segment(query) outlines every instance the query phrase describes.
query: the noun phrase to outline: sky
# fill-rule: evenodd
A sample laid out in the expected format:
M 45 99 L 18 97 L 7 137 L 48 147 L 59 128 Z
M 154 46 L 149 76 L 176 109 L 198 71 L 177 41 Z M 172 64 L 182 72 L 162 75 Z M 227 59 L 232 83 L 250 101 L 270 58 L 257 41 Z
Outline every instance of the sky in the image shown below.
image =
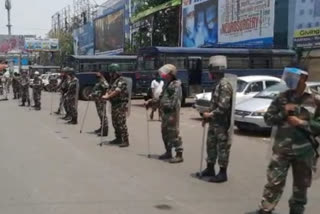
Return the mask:
M 12 30 L 12 34 L 19 35 L 35 35 L 44 37 L 49 31 L 51 27 L 51 17 L 57 12 L 69 5 L 72 5 L 73 0 L 12 0 L 11 21 L 13 26 Z M 0 0 L 0 34 L 7 34 L 8 32 L 6 25 L 7 25 L 7 12 L 5 9 L 5 0 Z M 92 3 L 96 2 L 98 4 L 104 3 L 104 0 L 91 0 Z

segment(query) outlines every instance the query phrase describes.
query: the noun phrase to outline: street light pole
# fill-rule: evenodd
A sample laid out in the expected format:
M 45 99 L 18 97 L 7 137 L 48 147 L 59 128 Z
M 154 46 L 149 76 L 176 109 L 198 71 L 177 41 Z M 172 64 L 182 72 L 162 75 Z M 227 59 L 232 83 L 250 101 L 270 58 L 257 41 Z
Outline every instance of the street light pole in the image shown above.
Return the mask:
M 7 11 L 8 17 L 8 26 L 7 24 L 8 30 L 8 35 L 11 35 L 11 27 L 12 29 L 11 20 L 11 9 L 12 7 L 11 0 L 6 0 L 5 3 L 5 7 Z

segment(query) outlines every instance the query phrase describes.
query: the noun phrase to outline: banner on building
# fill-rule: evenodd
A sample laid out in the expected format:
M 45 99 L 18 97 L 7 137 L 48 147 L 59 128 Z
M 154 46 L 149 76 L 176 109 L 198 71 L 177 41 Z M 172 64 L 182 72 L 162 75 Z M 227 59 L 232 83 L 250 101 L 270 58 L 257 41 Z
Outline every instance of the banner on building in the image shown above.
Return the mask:
M 308 4 L 304 3 L 306 2 L 296 1 L 295 22 L 294 30 L 295 28 L 294 37 L 294 46 L 300 48 L 312 49 L 315 48 L 320 48 L 320 0 L 315 0 Z
M 57 39 L 42 39 L 30 38 L 26 38 L 25 41 L 25 49 L 29 51 L 48 51 L 52 52 L 59 51 L 59 40 Z
M 276 0 L 219 0 L 219 4 L 218 8 L 219 14 L 218 40 L 219 45 L 225 46 L 244 47 L 262 47 L 260 48 L 272 47 L 273 43 L 274 31 L 275 2 Z
M 76 55 L 94 55 L 94 27 L 92 22 L 89 23 L 73 31 L 74 47 L 74 51 Z
M 24 50 L 24 45 L 25 43 L 24 36 L 16 36 L 0 35 L 0 54 L 5 54 L 11 51 L 18 50 Z
M 95 53 L 97 54 L 120 49 L 123 49 L 124 45 L 125 35 L 125 28 L 124 9 L 122 9 L 98 19 L 95 20 Z
M 218 0 L 183 0 L 182 9 L 182 46 L 187 47 L 199 47 L 212 46 L 218 42 L 218 17 L 217 13 L 218 5 Z

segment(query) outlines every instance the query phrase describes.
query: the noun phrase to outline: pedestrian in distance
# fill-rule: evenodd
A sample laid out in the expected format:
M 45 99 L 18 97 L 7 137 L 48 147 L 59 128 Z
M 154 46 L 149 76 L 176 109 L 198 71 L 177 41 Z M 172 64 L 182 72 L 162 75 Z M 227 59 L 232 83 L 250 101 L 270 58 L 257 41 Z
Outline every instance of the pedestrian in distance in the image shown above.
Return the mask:
M 34 74 L 34 79 L 32 85 L 33 92 L 34 106 L 35 110 L 41 110 L 41 98 L 42 88 L 43 86 L 42 81 L 40 77 L 40 74 L 37 70 Z
M 61 95 L 60 96 L 59 106 L 57 111 L 55 113 L 56 115 L 60 115 L 64 107 L 66 114 L 67 112 L 67 111 L 65 107 L 66 94 L 68 90 L 68 76 L 65 71 L 62 71 L 60 75 L 61 81 L 57 87 L 56 91 L 59 91 Z
M 126 122 L 126 114 L 128 110 L 129 96 L 128 85 L 125 79 L 121 75 L 120 70 L 120 66 L 117 64 L 111 64 L 108 70 L 110 74 L 111 82 L 111 88 L 102 98 L 111 102 L 111 108 L 112 122 L 115 132 L 115 139 L 110 142 L 110 144 L 117 145 L 120 147 L 129 147 L 129 137 L 128 130 Z
M 20 84 L 21 94 L 22 102 L 20 106 L 25 106 L 26 101 L 27 102 L 29 107 L 30 107 L 31 103 L 30 102 L 30 95 L 29 91 L 30 79 L 29 79 L 27 71 L 22 71 L 22 75 L 20 80 Z
M 66 123 L 69 124 L 76 125 L 78 122 L 78 106 L 79 86 L 79 81 L 76 76 L 75 73 L 75 71 L 71 68 L 66 68 L 65 70 L 67 73 L 70 79 L 70 81 L 68 85 L 68 90 L 66 93 L 66 100 L 68 112 L 66 113 L 69 113 L 71 120 Z
M 164 85 L 164 81 L 163 81 L 158 73 L 155 75 L 155 79 L 154 79 L 151 84 L 152 96 L 150 99 L 145 102 L 145 106 L 147 107 L 147 111 L 151 106 L 151 111 L 150 118 L 152 121 L 154 117 L 154 113 L 158 110 L 159 116 L 159 121 L 161 118 L 161 112 L 159 108 L 160 106 L 160 96 L 163 90 Z
M 303 214 L 307 203 L 307 190 L 311 187 L 312 179 L 312 169 L 317 157 L 317 148 L 318 144 L 314 137 L 320 135 L 320 110 L 319 101 L 314 102 L 312 95 L 306 92 L 306 82 L 308 78 L 308 72 L 304 70 L 296 68 L 286 68 L 282 79 L 287 83 L 288 90 L 279 94 L 270 106 L 264 116 L 265 122 L 269 125 L 274 127 L 274 134 L 271 160 L 267 172 L 267 183 L 264 188 L 259 210 L 247 214 L 271 214 L 274 210 L 280 200 L 285 187 L 287 175 L 290 167 L 292 168 L 293 178 L 293 190 L 292 195 L 289 201 L 290 214 Z M 314 114 L 310 108 L 305 108 L 313 102 L 317 104 L 311 106 L 316 106 Z
M 207 167 L 204 171 L 199 173 L 198 176 L 209 177 L 209 182 L 213 182 L 218 183 L 225 182 L 228 180 L 227 171 L 229 163 L 229 159 L 231 144 L 230 138 L 233 133 L 229 132 L 232 125 L 233 127 L 232 116 L 232 107 L 235 102 L 233 99 L 234 95 L 234 89 L 231 82 L 226 78 L 224 73 L 227 68 L 227 58 L 224 56 L 215 56 L 210 58 L 209 65 L 209 70 L 211 78 L 215 83 L 212 89 L 212 94 L 211 103 L 209 111 L 203 114 L 203 126 L 207 123 L 209 123 L 207 142 Z M 221 171 L 216 176 L 215 167 L 217 160 Z
M 18 72 L 14 72 L 14 74 L 12 80 L 13 95 L 13 99 L 19 99 L 20 97 L 20 83 L 19 85 L 20 79 L 20 74 Z
M 106 106 L 107 102 L 103 99 L 102 100 L 102 96 L 106 94 L 110 87 L 110 86 L 105 77 L 106 73 L 107 72 L 97 72 L 96 75 L 98 82 L 96 83 L 90 96 L 90 98 L 94 100 L 96 107 L 97 113 L 99 117 L 100 121 L 100 125 L 99 129 L 95 130 L 95 133 L 99 136 L 108 136 L 108 118 L 106 114 Z
M 166 151 L 166 152 L 158 158 L 161 160 L 169 160 L 169 162 L 173 164 L 184 162 L 183 155 L 182 139 L 179 135 L 180 110 L 181 106 L 182 94 L 181 81 L 176 78 L 177 70 L 175 66 L 168 63 L 159 69 L 159 74 L 167 83 L 160 97 L 160 110 L 162 113 L 161 132 Z M 172 152 L 173 147 L 176 152 L 176 157 L 173 157 Z

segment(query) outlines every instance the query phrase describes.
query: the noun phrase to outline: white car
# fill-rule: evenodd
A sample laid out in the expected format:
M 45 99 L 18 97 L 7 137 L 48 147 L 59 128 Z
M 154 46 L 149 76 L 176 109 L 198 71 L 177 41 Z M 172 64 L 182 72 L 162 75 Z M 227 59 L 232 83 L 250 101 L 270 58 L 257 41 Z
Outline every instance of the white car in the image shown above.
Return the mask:
M 238 77 L 237 83 L 237 87 L 236 104 L 240 103 L 253 97 L 260 92 L 269 87 L 277 84 L 281 82 L 281 79 L 275 77 L 269 76 L 246 76 L 242 77 Z M 195 97 L 195 104 L 194 106 L 201 115 L 208 110 L 210 106 L 211 96 L 211 92 L 207 92 L 209 93 L 205 93 L 197 94 Z
M 44 74 L 39 77 L 41 78 L 43 83 L 44 89 L 48 91 L 49 90 L 50 80 L 52 79 L 56 79 L 58 80 L 58 84 L 59 84 L 61 80 L 57 77 L 60 77 L 60 74 L 58 73 L 46 73 L 48 74 Z
M 252 98 L 237 105 L 236 104 L 235 117 L 235 124 L 239 130 L 269 130 L 272 128 L 266 124 L 264 120 L 264 115 L 268 109 L 271 104 L 273 100 L 278 94 L 287 90 L 285 83 L 281 83 L 276 85 L 269 88 L 258 94 Z M 311 89 L 315 90 L 320 91 L 320 82 L 308 82 L 306 90 L 307 93 L 311 93 Z

